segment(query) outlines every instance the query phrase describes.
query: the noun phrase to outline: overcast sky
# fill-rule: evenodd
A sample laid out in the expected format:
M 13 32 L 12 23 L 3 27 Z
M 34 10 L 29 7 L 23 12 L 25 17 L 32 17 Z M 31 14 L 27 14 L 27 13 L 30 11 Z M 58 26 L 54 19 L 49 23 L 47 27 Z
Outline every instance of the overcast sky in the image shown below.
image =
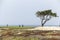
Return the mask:
M 54 12 L 56 12 L 58 16 L 59 16 L 60 14 L 60 0 L 0 0 L 0 25 L 7 25 L 5 24 L 14 25 L 20 25 L 18 24 L 22 25 L 20 24 L 29 25 L 39 25 L 40 23 L 40 19 L 36 17 L 35 13 L 38 11 L 46 10 L 50 9 Z M 57 18 L 53 18 L 44 25 L 59 25 L 59 23 L 60 17 L 58 17 Z

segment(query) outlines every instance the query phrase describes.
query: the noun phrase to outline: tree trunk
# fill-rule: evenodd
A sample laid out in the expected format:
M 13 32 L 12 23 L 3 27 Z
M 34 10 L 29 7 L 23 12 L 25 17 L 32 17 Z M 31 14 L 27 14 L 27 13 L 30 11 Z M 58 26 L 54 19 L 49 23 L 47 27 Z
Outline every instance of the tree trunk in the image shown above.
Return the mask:
M 40 25 L 43 27 L 44 25 L 45 24 Z
M 44 25 L 48 20 L 45 20 L 44 23 L 42 19 L 41 24 L 42 28 Z
M 42 24 L 42 28 L 44 25 L 48 20 L 45 20 Z
M 43 27 L 44 26 L 43 19 L 41 21 L 41 26 Z

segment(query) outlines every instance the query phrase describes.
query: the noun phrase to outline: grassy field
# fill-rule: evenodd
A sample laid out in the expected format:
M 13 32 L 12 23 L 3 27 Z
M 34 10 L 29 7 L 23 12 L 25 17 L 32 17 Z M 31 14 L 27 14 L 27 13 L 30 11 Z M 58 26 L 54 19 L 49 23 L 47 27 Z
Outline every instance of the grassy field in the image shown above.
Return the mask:
M 43 30 L 24 30 L 26 29 L 30 29 L 35 27 L 26 26 L 22 27 L 16 26 L 10 26 L 6 27 L 8 26 L 2 26 L 4 27 L 0 27 L 0 40 L 60 40 L 60 31 L 54 30 L 49 30 L 51 31 L 45 30 L 47 31 Z
M 30 29 L 35 27 L 32 26 L 22 26 L 24 27 L 20 26 L 0 26 L 0 28 L 8 28 L 19 29 Z
M 27 26 L 22 26 L 24 27 L 20 26 L 0 26 L 0 36 L 1 34 L 0 40 L 34 40 L 38 38 L 36 38 L 32 37 L 34 38 L 29 37 L 19 36 L 17 36 L 21 34 L 17 34 L 21 32 L 25 32 L 27 31 L 23 29 L 30 29 L 35 27 Z M 13 34 L 14 34 L 14 35 L 13 36 Z

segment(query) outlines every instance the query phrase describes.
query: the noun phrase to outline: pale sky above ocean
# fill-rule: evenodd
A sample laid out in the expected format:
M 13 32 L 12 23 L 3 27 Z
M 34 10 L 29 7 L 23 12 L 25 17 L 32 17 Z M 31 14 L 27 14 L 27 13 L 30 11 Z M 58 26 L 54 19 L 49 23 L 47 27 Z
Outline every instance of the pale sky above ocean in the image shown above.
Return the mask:
M 7 25 L 5 24 L 14 25 L 20 25 L 18 24 L 22 25 L 20 24 L 29 25 L 40 25 L 40 19 L 36 17 L 35 13 L 40 10 L 40 11 L 45 10 L 52 9 L 52 11 L 57 13 L 58 16 L 60 15 L 60 0 L 0 0 L 0 25 Z M 53 18 L 44 25 L 59 25 L 60 23 L 60 17 L 57 17 L 58 18 Z

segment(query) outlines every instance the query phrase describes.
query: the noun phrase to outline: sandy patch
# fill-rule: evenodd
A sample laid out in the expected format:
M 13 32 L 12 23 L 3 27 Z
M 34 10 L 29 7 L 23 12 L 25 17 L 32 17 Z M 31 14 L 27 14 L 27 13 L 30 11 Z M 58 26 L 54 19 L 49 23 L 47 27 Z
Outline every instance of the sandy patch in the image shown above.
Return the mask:
M 29 29 L 27 30 L 60 30 L 60 27 L 35 27 L 37 28 Z

